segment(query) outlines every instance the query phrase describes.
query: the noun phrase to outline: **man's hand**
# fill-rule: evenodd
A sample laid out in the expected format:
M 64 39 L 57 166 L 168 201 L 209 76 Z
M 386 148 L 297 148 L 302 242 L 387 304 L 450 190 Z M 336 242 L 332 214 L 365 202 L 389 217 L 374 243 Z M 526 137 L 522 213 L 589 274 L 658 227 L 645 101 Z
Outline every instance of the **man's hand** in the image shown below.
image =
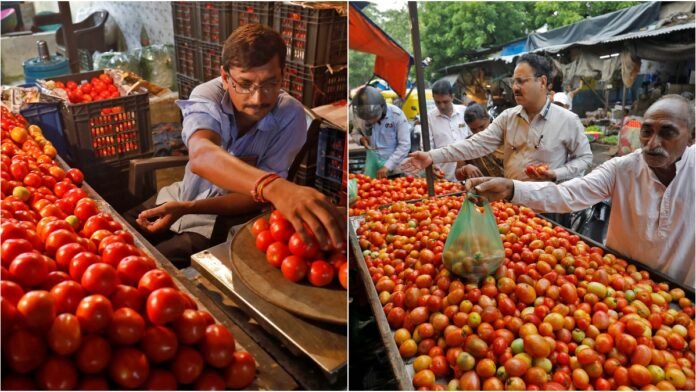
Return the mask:
M 465 184 L 465 191 L 470 192 L 472 189 L 477 195 L 486 199 L 489 201 L 504 200 L 508 200 L 512 197 L 514 188 L 513 181 L 505 178 L 491 177 L 481 177 L 467 180 Z
M 543 171 L 539 172 L 535 170 L 528 173 L 527 173 L 531 180 L 534 181 L 549 181 L 554 182 L 556 181 L 556 177 L 555 173 L 552 169 L 548 169 Z
M 186 206 L 185 202 L 175 201 L 169 201 L 157 207 L 143 211 L 139 215 L 136 222 L 144 232 L 151 234 L 156 234 L 164 231 L 170 228 L 172 224 L 178 220 L 182 216 L 186 214 Z M 157 218 L 152 222 L 151 218 Z
M 368 137 L 364 136 L 363 135 L 360 139 L 360 144 L 364 146 L 367 150 L 368 149 L 370 148 L 369 143 L 370 145 L 370 141 Z
M 376 176 L 377 174 L 377 179 L 382 179 L 387 178 L 389 171 L 390 170 L 383 166 L 377 171 Z
M 263 189 L 263 197 L 273 204 L 293 226 L 296 231 L 306 243 L 309 243 L 309 237 L 304 226 L 306 224 L 312 232 L 323 249 L 340 248 L 344 246 L 346 235 L 346 218 L 345 209 L 340 210 L 331 204 L 327 196 L 310 187 L 300 186 L 283 179 L 277 179 Z
M 433 173 L 437 178 L 442 179 L 445 177 L 445 172 L 441 169 L 439 167 L 433 166 Z
M 464 181 L 472 178 L 483 177 L 483 175 L 479 168 L 471 164 L 466 165 L 459 168 L 455 171 L 455 177 L 460 181 Z
M 401 165 L 402 170 L 408 174 L 415 175 L 421 170 L 429 166 L 433 163 L 432 159 L 429 153 L 421 151 L 417 151 L 410 154 L 408 158 L 403 161 Z

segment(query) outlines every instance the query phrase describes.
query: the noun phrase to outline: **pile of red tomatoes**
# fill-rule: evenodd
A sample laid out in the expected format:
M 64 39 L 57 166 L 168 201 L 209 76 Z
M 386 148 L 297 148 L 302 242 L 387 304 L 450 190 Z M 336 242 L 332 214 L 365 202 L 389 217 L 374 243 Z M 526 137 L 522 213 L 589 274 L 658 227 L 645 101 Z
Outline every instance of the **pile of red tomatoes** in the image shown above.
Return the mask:
M 133 236 L 108 214 L 100 212 L 96 203 L 80 186 L 84 177 L 78 169 L 64 170 L 34 145 L 40 133 L 26 131 L 31 135 L 20 143 L 2 130 L 0 228 L 1 255 L 0 282 L 2 357 L 2 389 L 91 389 L 177 389 L 181 387 L 201 389 L 244 388 L 255 379 L 256 363 L 250 354 L 236 350 L 235 337 L 222 325 L 217 323 L 208 312 L 197 309 L 197 304 L 184 292 L 179 290 L 170 275 L 157 267 L 155 261 L 135 245 Z M 3 120 L 14 121 L 17 127 L 30 127 L 21 118 L 3 110 Z
M 347 288 L 347 263 L 345 249 L 340 249 L 329 252 L 321 251 L 319 244 L 311 233 L 309 244 L 305 243 L 290 223 L 278 210 L 271 212 L 269 219 L 263 217 L 256 220 L 253 225 L 251 231 L 254 236 L 257 249 L 265 253 L 267 262 L 271 265 L 280 269 L 284 278 L 293 282 L 299 282 L 306 278 L 314 286 L 326 286 L 337 280 L 343 288 Z
M 365 175 L 351 173 L 349 178 L 357 180 L 358 187 L 357 200 L 351 206 L 349 212 L 350 216 L 360 215 L 373 208 L 394 202 L 420 199 L 428 196 L 427 183 L 425 178 L 418 178 L 411 176 L 400 177 L 393 179 L 374 179 Z M 443 195 L 461 191 L 464 189 L 460 184 L 444 180 L 436 180 L 434 187 L 436 195 Z
M 486 277 L 480 285 L 463 283 L 442 266 L 442 253 L 449 229 L 461 206 L 462 198 L 449 196 L 411 203 L 398 202 L 386 209 L 368 211 L 357 233 L 366 263 L 400 354 L 414 369 L 413 386 L 425 390 L 627 390 L 631 389 L 694 390 L 695 325 L 693 299 L 687 298 L 684 291 L 652 280 L 649 273 L 599 248 L 590 246 L 561 227 L 554 227 L 527 208 L 501 202 L 491 203 L 505 250 L 505 263 L 491 276 Z
M 88 103 L 90 102 L 114 98 L 118 98 L 120 95 L 118 88 L 114 83 L 112 78 L 108 74 L 104 73 L 100 75 L 93 77 L 88 81 L 84 81 L 80 84 L 74 81 L 63 82 L 59 81 L 48 81 L 47 84 L 53 88 L 65 90 L 69 101 L 72 104 Z

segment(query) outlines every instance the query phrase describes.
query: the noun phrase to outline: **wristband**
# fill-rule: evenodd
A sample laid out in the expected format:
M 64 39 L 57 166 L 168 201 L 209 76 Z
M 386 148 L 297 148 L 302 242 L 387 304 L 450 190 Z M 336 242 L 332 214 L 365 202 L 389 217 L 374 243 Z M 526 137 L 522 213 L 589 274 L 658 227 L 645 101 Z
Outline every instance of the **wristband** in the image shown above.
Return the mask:
M 263 196 L 263 192 L 264 188 L 274 181 L 280 178 L 280 176 L 276 174 L 273 174 L 273 175 L 269 177 L 262 183 L 258 189 L 257 194 L 258 198 L 260 201 L 258 202 L 264 203 L 268 202 Z
M 263 202 L 259 194 L 259 188 L 260 184 L 268 178 L 277 174 L 273 173 L 266 173 L 261 177 L 257 180 L 253 188 L 250 192 L 253 199 L 253 200 L 261 203 Z

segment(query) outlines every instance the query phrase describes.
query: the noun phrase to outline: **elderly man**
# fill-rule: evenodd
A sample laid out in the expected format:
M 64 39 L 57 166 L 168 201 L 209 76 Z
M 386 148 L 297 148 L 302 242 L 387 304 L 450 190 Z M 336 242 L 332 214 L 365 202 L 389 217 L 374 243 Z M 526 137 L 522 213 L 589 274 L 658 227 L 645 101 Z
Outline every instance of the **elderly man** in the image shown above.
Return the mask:
M 436 107 L 428 112 L 429 127 L 430 135 L 430 145 L 432 149 L 436 149 L 445 147 L 458 141 L 463 140 L 470 136 L 471 132 L 467 126 L 464 116 L 466 106 L 453 104 L 453 91 L 450 82 L 445 80 L 441 80 L 433 84 L 432 89 L 433 99 L 435 103 Z M 457 163 L 452 162 L 439 165 L 437 166 L 444 174 L 444 178 L 451 181 L 456 181 L 455 171 L 457 167 Z
M 694 214 L 696 149 L 693 145 L 694 139 L 694 107 L 684 98 L 678 95 L 666 95 L 648 108 L 640 132 L 641 148 L 628 155 L 609 160 L 584 177 L 573 179 L 562 184 L 546 182 L 531 183 L 502 179 L 480 178 L 469 180 L 466 185 L 467 189 L 474 188 L 478 194 L 490 200 L 507 199 L 516 204 L 525 205 L 538 211 L 567 212 L 587 208 L 611 196 L 615 201 L 611 211 L 606 245 L 617 252 L 662 272 L 675 281 L 694 287 L 695 233 Z
M 486 130 L 477 134 L 470 138 L 430 152 L 415 152 L 401 165 L 406 172 L 416 172 L 434 163 L 440 163 L 474 159 L 487 155 L 502 145 L 504 152 L 504 171 L 507 178 L 522 180 L 548 180 L 561 182 L 575 177 L 582 176 L 592 162 L 592 153 L 582 125 L 577 115 L 557 105 L 552 105 L 547 96 L 547 81 L 550 70 L 549 62 L 543 57 L 532 54 L 525 54 L 518 59 L 513 75 L 513 92 L 518 106 L 505 111 L 494 120 Z M 547 164 L 551 169 L 529 175 L 525 171 L 526 166 L 533 164 Z
M 356 94 L 351 104 L 353 108 L 354 117 L 361 121 L 354 121 L 354 129 L 352 133 L 364 147 L 375 151 L 380 160 L 384 162 L 383 166 L 377 171 L 377 178 L 385 178 L 399 170 L 401 162 L 406 158 L 411 146 L 410 131 L 410 126 L 402 110 L 395 106 L 387 103 L 382 95 L 376 88 L 369 86 L 364 86 Z

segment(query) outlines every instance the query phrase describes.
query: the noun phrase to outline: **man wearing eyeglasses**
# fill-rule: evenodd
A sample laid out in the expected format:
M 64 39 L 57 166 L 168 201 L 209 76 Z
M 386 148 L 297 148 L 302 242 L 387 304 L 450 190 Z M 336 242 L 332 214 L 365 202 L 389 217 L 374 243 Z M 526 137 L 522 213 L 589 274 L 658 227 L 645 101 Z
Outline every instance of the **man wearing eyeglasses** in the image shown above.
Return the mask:
M 505 178 L 521 180 L 540 180 L 561 182 L 575 177 L 582 176 L 592 162 L 592 153 L 582 125 L 577 115 L 551 103 L 547 96 L 547 81 L 550 70 L 550 63 L 540 55 L 524 54 L 518 60 L 513 75 L 513 92 L 518 105 L 503 112 L 484 130 L 465 140 L 457 142 L 445 147 L 427 152 L 413 152 L 402 165 L 403 170 L 410 173 L 416 172 L 434 163 L 453 162 L 478 158 L 490 154 L 502 145 Z M 527 165 L 546 164 L 552 169 L 544 172 L 528 174 L 525 171 Z
M 192 92 L 189 99 L 177 102 L 184 116 L 182 138 L 189 151 L 189 161 L 186 167 L 184 179 L 161 190 L 152 207 L 137 215 L 136 221 L 141 230 L 156 240 L 158 249 L 180 268 L 189 265 L 190 255 L 225 240 L 231 224 L 239 224 L 257 214 L 268 201 L 285 216 L 300 235 L 307 239 L 306 225 L 324 248 L 341 247 L 345 238 L 345 216 L 332 206 L 328 198 L 312 188 L 299 186 L 285 180 L 289 167 L 306 140 L 307 125 L 302 104 L 285 92 L 280 90 L 285 63 L 286 47 L 281 36 L 269 28 L 256 23 L 237 28 L 224 43 L 222 55 L 221 77 L 199 85 Z M 222 218 L 233 216 L 232 222 Z

